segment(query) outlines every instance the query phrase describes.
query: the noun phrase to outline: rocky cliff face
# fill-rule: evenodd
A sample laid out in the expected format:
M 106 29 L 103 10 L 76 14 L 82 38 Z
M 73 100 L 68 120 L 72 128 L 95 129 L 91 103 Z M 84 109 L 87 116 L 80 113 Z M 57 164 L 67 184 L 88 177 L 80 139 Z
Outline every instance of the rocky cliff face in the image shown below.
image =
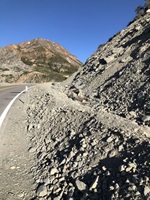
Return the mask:
M 50 80 L 57 81 L 61 81 L 63 80 L 77 70 L 82 64 L 76 57 L 72 55 L 65 49 L 57 43 L 52 42 L 48 40 L 44 40 L 39 38 L 33 40 L 16 45 L 10 45 L 6 47 L 0 49 L 0 72 L 1 76 L 0 78 L 0 82 L 39 82 L 52 81 Z
M 150 107 L 149 103 L 150 91 L 149 83 L 150 71 L 149 63 L 150 31 L 150 15 L 147 11 L 147 13 L 132 23 L 124 30 L 119 33 L 112 38 L 104 45 L 100 45 L 96 52 L 90 57 L 79 71 L 67 80 L 60 84 L 45 84 L 31 90 L 29 96 L 31 96 L 27 112 L 28 117 L 26 123 L 27 131 L 31 142 L 29 151 L 35 154 L 37 158 L 37 164 L 32 170 L 37 184 L 36 195 L 37 199 L 72 200 L 109 200 L 134 199 L 139 200 L 143 199 L 148 200 L 150 195 L 150 168 L 149 164 L 150 154 L 150 129 L 149 125 Z

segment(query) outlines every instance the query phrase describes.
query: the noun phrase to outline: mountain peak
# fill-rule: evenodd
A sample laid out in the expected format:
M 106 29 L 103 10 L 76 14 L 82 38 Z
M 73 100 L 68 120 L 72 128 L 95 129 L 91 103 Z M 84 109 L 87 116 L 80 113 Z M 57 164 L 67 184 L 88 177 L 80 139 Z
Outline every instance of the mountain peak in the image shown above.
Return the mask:
M 57 43 L 44 39 L 40 38 L 36 38 L 31 40 L 17 44 L 12 44 L 5 47 L 1 49 L 0 54 L 2 58 L 0 62 L 1 66 L 1 70 L 3 75 L 0 79 L 0 82 L 23 82 L 36 82 L 41 82 L 53 80 L 56 81 L 60 81 L 65 79 L 78 69 L 82 64 L 79 60 L 63 47 Z M 32 72 L 39 72 L 37 78 L 32 78 L 31 74 L 33 73 L 34 77 L 35 77 L 35 73 Z M 29 74 L 30 79 L 27 78 Z

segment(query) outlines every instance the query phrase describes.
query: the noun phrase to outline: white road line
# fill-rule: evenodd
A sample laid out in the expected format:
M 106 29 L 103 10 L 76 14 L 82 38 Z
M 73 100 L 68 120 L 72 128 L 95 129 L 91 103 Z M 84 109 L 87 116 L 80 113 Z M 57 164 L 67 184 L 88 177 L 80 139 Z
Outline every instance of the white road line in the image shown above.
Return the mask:
M 3 112 L 1 116 L 0 117 L 0 127 L 1 127 L 4 120 L 9 110 L 16 99 L 24 92 L 26 92 L 26 89 L 24 90 L 14 97 L 11 101 Z

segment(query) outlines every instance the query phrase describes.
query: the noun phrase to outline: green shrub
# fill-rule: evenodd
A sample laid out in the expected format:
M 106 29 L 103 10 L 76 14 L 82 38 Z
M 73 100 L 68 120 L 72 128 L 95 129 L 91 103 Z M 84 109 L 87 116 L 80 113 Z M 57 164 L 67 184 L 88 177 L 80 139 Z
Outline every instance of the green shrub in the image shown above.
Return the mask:
M 21 61 L 25 64 L 31 66 L 32 66 L 33 63 L 31 61 L 24 57 L 21 57 Z
M 9 69 L 7 68 L 0 68 L 1 71 L 9 71 Z

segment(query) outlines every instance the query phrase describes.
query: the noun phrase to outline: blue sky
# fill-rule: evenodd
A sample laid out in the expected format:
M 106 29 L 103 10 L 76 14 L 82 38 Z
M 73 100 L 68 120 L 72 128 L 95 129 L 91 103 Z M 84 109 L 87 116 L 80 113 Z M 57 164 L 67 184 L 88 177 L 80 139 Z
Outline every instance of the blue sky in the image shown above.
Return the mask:
M 0 47 L 6 46 L 10 44 L 16 44 L 30 40 L 39 37 L 39 38 L 48 39 L 61 45 L 74 55 L 81 61 L 84 63 L 89 56 L 96 51 L 97 47 L 101 44 L 107 42 L 107 40 L 119 31 L 125 28 L 130 21 L 134 18 L 135 14 L 135 8 L 139 5 L 144 5 L 144 0 L 72 0 L 0 0 Z

